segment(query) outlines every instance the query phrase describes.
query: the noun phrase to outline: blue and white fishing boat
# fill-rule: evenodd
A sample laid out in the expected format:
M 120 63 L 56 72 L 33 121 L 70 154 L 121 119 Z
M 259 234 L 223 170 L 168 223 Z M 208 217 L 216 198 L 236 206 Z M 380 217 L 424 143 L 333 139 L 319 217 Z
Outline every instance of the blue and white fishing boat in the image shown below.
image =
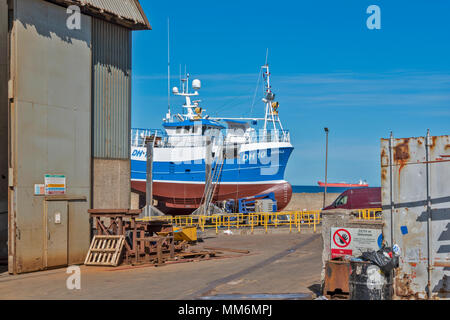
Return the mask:
M 241 198 L 274 192 L 279 211 L 286 207 L 292 197 L 292 186 L 284 179 L 285 169 L 293 149 L 288 131 L 283 128 L 278 112 L 279 105 L 271 88 L 269 67 L 266 63 L 262 68 L 264 83 L 264 96 L 262 100 L 265 107 L 265 118 L 210 118 L 200 104 L 201 100 L 192 100 L 200 94 L 201 82 L 197 79 L 192 81 L 193 92 L 189 91 L 189 74 L 182 79 L 181 88 L 173 87 L 172 93 L 185 99 L 181 113 L 172 114 L 170 108 L 162 122 L 163 129 L 132 129 L 131 170 L 131 183 L 133 191 L 145 196 L 146 184 L 146 144 L 150 142 L 153 146 L 153 198 L 157 203 L 157 208 L 167 214 L 190 214 L 208 199 L 207 190 L 210 190 L 209 199 L 213 203 L 229 200 L 236 201 Z M 211 164 L 211 171 L 205 172 L 206 163 Z

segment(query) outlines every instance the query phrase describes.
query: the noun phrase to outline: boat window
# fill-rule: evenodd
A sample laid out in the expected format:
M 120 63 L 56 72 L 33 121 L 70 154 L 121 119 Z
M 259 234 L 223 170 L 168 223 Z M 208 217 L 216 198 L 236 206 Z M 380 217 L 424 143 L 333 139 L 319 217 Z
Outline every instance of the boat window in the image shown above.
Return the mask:
M 212 129 L 208 126 L 203 126 L 202 129 L 202 135 L 204 135 L 207 130 Z
M 182 133 L 182 128 L 184 127 L 176 127 L 176 133 L 178 134 Z

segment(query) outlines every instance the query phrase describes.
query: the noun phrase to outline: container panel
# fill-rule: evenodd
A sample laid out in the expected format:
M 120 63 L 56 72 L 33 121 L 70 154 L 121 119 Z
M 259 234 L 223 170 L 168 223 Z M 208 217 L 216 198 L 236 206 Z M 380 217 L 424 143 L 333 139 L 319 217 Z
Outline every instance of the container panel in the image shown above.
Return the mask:
M 428 138 L 424 137 L 400 139 L 381 139 L 381 177 L 383 216 L 386 222 L 383 232 L 385 238 L 389 244 L 397 243 L 401 249 L 400 267 L 397 271 L 395 281 L 395 288 L 397 296 L 407 298 L 426 298 L 429 274 L 428 265 L 429 258 L 432 266 L 430 277 L 431 298 L 449 298 L 450 254 L 450 183 L 450 136 L 440 136 Z M 428 246 L 429 242 L 431 244 L 429 253 Z

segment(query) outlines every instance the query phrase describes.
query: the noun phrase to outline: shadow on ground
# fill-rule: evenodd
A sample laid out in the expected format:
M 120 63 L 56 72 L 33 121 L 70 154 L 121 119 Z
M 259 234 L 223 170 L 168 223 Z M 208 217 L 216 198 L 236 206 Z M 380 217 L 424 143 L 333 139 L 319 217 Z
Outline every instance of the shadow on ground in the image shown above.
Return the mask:
M 308 289 L 312 291 L 312 292 L 318 296 L 321 296 L 322 294 L 321 285 L 319 284 L 314 284 L 308 287 Z

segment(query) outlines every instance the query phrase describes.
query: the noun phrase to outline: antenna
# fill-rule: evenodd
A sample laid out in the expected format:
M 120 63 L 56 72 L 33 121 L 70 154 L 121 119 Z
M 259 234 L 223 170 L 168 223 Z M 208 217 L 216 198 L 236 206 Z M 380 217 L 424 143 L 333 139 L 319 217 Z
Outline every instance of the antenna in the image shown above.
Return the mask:
M 168 17 L 167 21 L 168 25 L 168 62 L 168 114 L 170 118 L 170 21 Z
M 186 86 L 185 90 L 186 88 L 186 93 L 189 93 L 189 80 L 188 78 L 189 76 L 187 72 L 187 67 L 185 63 L 185 76 Z
M 267 67 L 268 61 L 269 48 L 266 49 L 266 55 L 265 64 Z

